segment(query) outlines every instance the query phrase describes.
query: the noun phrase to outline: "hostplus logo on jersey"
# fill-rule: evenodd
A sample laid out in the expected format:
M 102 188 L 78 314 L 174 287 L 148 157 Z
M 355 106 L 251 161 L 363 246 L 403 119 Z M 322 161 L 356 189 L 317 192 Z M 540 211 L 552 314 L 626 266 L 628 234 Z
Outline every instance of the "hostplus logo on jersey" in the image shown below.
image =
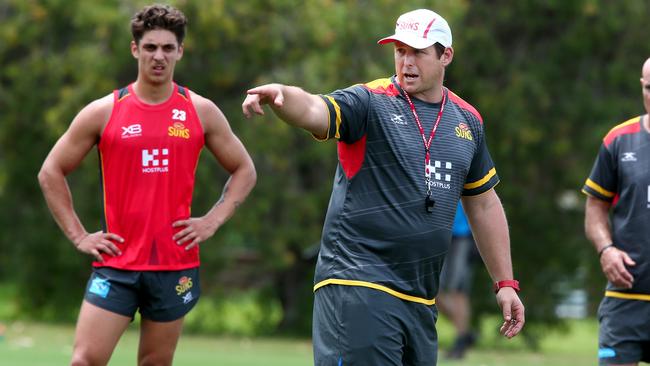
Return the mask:
M 166 147 L 162 149 L 142 149 L 142 173 L 165 173 L 169 171 L 169 161 L 168 157 L 169 155 L 169 151 Z
M 121 138 L 123 139 L 137 137 L 142 136 L 142 128 L 141 124 L 137 123 L 136 124 L 132 124 L 128 126 L 122 126 L 122 131 Z
M 426 166 L 425 173 L 426 177 L 430 179 L 429 184 L 431 188 L 438 188 L 450 190 L 451 186 L 449 182 L 451 182 L 452 174 L 452 162 L 442 162 L 437 160 L 433 162 L 433 165 Z

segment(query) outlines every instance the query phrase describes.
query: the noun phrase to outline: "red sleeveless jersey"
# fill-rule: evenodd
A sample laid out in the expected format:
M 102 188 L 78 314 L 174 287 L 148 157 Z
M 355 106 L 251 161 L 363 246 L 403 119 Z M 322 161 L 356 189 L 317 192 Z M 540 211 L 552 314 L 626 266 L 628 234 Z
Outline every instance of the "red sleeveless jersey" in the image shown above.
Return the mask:
M 177 220 L 189 218 L 196 169 L 200 152 L 204 144 L 203 129 L 187 89 L 174 84 L 172 96 L 165 102 L 155 105 L 144 104 L 134 93 L 132 85 L 114 92 L 114 104 L 112 113 L 98 144 L 104 212 L 104 231 L 117 234 L 124 238 L 124 243 L 115 243 L 123 253 L 114 257 L 103 255 L 104 263 L 94 262 L 95 267 L 105 266 L 129 270 L 179 270 L 199 266 L 199 246 L 185 251 L 185 245 L 178 246 L 171 237 L 183 228 L 172 228 L 172 223 Z

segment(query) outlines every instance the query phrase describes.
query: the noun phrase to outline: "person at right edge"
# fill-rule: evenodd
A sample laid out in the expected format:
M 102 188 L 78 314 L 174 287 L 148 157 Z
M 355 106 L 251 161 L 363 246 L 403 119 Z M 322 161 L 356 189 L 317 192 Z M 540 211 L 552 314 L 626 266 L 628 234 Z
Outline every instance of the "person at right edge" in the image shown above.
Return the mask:
M 604 296 L 598 309 L 599 327 L 599 365 L 636 365 L 640 362 L 650 362 L 650 268 L 648 261 L 650 254 L 650 125 L 648 114 L 650 110 L 650 58 L 642 66 L 641 86 L 645 113 L 620 124 L 611 129 L 604 137 L 591 173 L 581 191 L 587 195 L 585 218 L 585 233 L 597 251 L 602 269 L 608 281 Z M 612 214 L 611 226 L 609 219 L 610 210 Z
M 305 129 L 320 140 L 337 139 L 339 160 L 324 228 L 315 274 L 313 324 L 314 363 L 318 366 L 369 365 L 376 366 L 403 365 L 436 365 L 438 344 L 435 323 L 438 314 L 435 305 L 441 267 L 450 244 L 452 223 L 461 196 L 482 257 L 495 284 L 496 299 L 504 319 L 500 332 L 509 339 L 518 334 L 524 325 L 524 307 L 517 294 L 518 284 L 513 278 L 508 230 L 505 213 L 494 188 L 499 180 L 487 147 L 481 116 L 472 106 L 443 86 L 445 68 L 452 62 L 453 54 L 451 30 L 444 18 L 430 10 L 420 9 L 399 16 L 394 35 L 381 39 L 379 44 L 393 44 L 396 75 L 321 95 L 311 94 L 298 87 L 269 83 L 249 90 L 241 108 L 245 115 L 264 114 L 263 105 L 268 104 L 275 114 L 288 124 Z

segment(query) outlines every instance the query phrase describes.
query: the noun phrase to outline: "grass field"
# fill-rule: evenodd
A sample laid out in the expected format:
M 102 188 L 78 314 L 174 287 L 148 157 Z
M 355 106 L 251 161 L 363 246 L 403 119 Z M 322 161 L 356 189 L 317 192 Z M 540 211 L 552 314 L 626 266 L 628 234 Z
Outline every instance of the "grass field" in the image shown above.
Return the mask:
M 596 365 L 596 347 L 597 327 L 594 319 L 571 322 L 570 331 L 549 334 L 541 341 L 541 352 L 531 352 L 525 349 L 521 339 L 506 340 L 499 338 L 495 332 L 483 330 L 478 347 L 469 352 L 465 360 L 456 361 L 439 360 L 438 366 L 570 366 Z M 195 365 L 249 366 L 253 365 L 276 366 L 303 366 L 312 364 L 311 344 L 309 340 L 263 339 L 238 339 L 185 335 L 180 340 L 174 364 L 178 366 Z M 6 325 L 7 329 L 0 341 L 0 364 L 8 366 L 40 366 L 67 365 L 70 359 L 73 330 L 72 326 L 49 325 L 28 323 L 14 323 Z M 113 355 L 110 365 L 135 365 L 137 342 L 137 329 L 127 331 Z M 439 332 L 444 345 L 453 338 L 448 324 L 442 318 L 439 323 Z

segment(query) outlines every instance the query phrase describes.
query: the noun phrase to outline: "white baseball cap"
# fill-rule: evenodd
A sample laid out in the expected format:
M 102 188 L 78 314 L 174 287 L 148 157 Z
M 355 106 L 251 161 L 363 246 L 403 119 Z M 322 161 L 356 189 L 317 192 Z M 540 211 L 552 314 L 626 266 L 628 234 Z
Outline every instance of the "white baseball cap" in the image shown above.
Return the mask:
M 452 37 L 451 30 L 446 20 L 441 16 L 431 10 L 423 9 L 418 9 L 403 14 L 398 18 L 396 23 L 395 34 L 388 37 L 383 38 L 378 41 L 378 44 L 384 44 L 398 41 L 417 49 L 424 49 L 438 42 L 445 47 L 450 47 L 452 44 Z

